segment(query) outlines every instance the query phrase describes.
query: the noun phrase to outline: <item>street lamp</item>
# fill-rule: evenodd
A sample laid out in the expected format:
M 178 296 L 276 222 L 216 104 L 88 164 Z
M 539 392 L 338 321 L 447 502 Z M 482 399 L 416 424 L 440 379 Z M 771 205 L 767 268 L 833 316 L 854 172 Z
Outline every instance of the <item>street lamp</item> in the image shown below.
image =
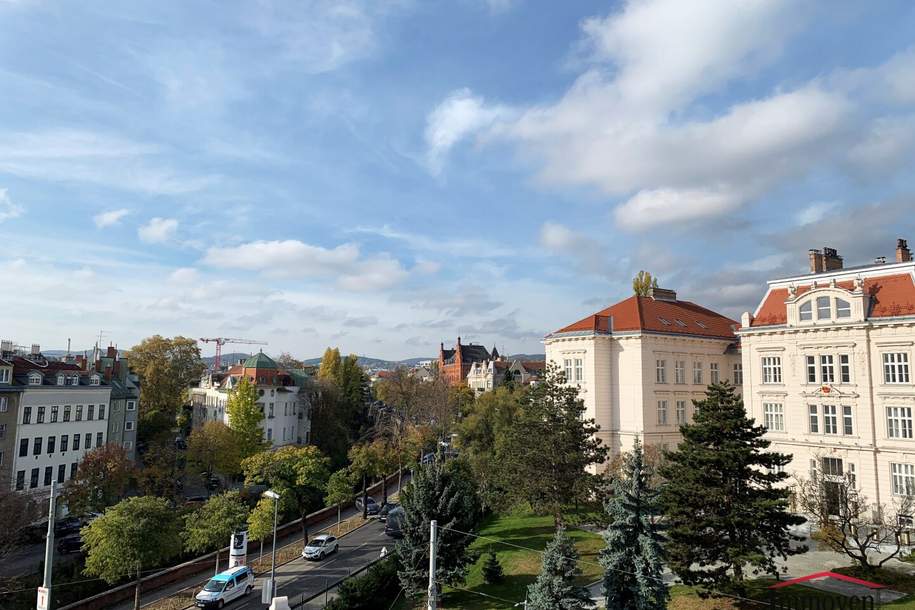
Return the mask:
M 272 558 L 270 584 L 270 599 L 272 600 L 276 594 L 275 570 L 276 562 L 276 540 L 277 530 L 278 508 L 280 494 L 272 490 L 266 490 L 262 495 L 273 500 L 275 509 L 272 554 Z

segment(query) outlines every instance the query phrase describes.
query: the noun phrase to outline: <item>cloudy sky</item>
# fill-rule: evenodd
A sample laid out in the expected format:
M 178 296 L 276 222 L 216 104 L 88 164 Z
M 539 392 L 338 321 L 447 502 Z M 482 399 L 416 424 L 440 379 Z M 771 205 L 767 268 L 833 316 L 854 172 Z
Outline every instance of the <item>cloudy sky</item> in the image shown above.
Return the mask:
M 40 0 L 0 0 L 0 219 L 3 337 L 53 348 L 90 346 L 98 334 L 125 347 L 151 333 L 239 337 L 269 341 L 268 351 L 314 357 L 328 345 L 376 357 L 430 356 L 457 336 L 516 352 L 540 351 L 542 335 L 629 295 L 632 274 L 646 268 L 685 298 L 736 316 L 757 304 L 767 279 L 805 269 L 808 247 L 834 246 L 853 264 L 892 254 L 895 237 L 915 238 L 915 6 L 912 2 L 605 0 L 363 0 L 108 2 L 58 3 Z

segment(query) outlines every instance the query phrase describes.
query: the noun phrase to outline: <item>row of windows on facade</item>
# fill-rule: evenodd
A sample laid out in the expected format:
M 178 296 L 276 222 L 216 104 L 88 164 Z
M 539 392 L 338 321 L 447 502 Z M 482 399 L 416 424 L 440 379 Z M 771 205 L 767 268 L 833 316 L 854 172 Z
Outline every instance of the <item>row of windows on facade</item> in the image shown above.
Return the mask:
M 58 374 L 56 378 L 56 385 L 60 386 L 64 386 L 68 385 L 73 386 L 78 386 L 80 381 L 80 375 L 70 375 Z M 39 386 L 43 384 L 44 375 L 36 371 L 29 372 L 28 380 L 29 386 Z M 100 376 L 94 374 L 89 377 L 91 387 L 92 386 L 99 386 L 101 381 Z
M 32 455 L 37 456 L 42 454 L 43 445 L 46 448 L 45 453 L 49 455 L 53 454 L 57 451 L 64 453 L 71 449 L 70 444 L 70 435 L 61 435 L 59 447 L 57 447 L 56 436 L 48 436 L 46 444 L 43 437 L 35 437 L 31 439 Z M 72 435 L 72 450 L 77 451 L 81 449 L 80 445 L 81 437 L 85 439 L 83 449 L 87 450 L 92 448 L 92 433 L 85 433 L 85 435 L 75 434 Z M 30 442 L 30 438 L 21 438 L 19 448 L 19 457 L 27 457 L 29 453 Z M 96 447 L 101 447 L 104 443 L 104 432 L 99 432 L 95 434 Z
M 29 489 L 33 489 L 39 487 L 39 482 L 40 468 L 32 468 L 29 485 Z M 25 480 L 26 470 L 18 470 L 16 477 L 16 490 L 20 491 L 25 489 Z M 47 466 L 44 470 L 44 477 L 43 486 L 51 486 L 54 470 L 54 466 Z M 63 484 L 65 480 L 66 470 L 66 464 L 60 464 L 57 468 L 57 484 Z M 78 463 L 74 462 L 70 464 L 70 479 L 73 479 L 76 475 L 78 467 Z
M 35 423 L 39 424 L 44 423 L 57 423 L 60 413 L 60 407 L 56 405 L 50 407 L 40 406 L 36 407 L 36 418 Z M 31 424 L 33 407 L 29 406 L 22 407 L 22 424 Z M 88 422 L 96 419 L 95 405 L 86 405 L 85 415 Z M 71 405 L 63 405 L 62 421 L 67 422 L 71 421 Z M 74 421 L 82 421 L 84 413 L 83 405 L 76 405 L 75 410 L 75 417 Z M 105 415 L 106 405 L 100 404 L 98 407 L 98 420 L 105 420 Z M 136 401 L 128 401 L 126 409 L 133 412 L 136 408 Z M 46 421 L 46 414 L 48 417 Z
M 819 355 L 819 360 L 814 356 L 805 356 L 806 374 L 807 383 L 835 383 L 837 379 L 842 383 L 850 383 L 852 378 L 851 359 L 848 354 L 838 354 L 838 378 L 836 374 L 836 357 L 831 354 Z M 883 380 L 885 384 L 905 384 L 910 383 L 909 361 L 907 352 L 888 352 L 882 354 L 883 374 Z M 782 364 L 780 356 L 765 356 L 761 358 L 762 372 L 762 383 L 769 384 L 779 384 L 783 382 Z
M 674 362 L 674 384 L 686 384 L 686 361 L 682 360 L 678 360 Z M 656 362 L 656 382 L 660 384 L 666 384 L 668 379 L 667 372 L 667 360 L 659 358 Z M 693 384 L 700 385 L 704 384 L 704 367 L 702 361 L 694 361 L 692 369 L 692 380 Z M 709 363 L 709 384 L 716 384 L 720 382 L 721 378 L 721 373 L 719 363 Z M 743 382 L 742 363 L 735 363 L 733 366 L 733 381 L 735 385 L 740 386 Z
M 812 404 L 807 406 L 807 432 L 811 434 L 843 435 L 850 436 L 854 435 L 855 426 L 852 405 L 820 405 Z M 885 407 L 886 437 L 893 439 L 913 439 L 913 411 L 912 407 L 892 406 Z M 786 432 L 785 414 L 784 405 L 780 403 L 763 403 L 764 425 L 769 431 L 778 432 Z
M 293 431 L 290 427 L 287 440 L 287 428 L 283 426 L 282 431 L 282 441 L 293 440 Z M 266 437 L 269 442 L 273 440 L 273 428 L 267 428 L 266 433 Z M 303 444 L 302 437 L 298 436 L 300 437 L 296 437 L 296 442 L 299 444 Z M 309 440 L 308 441 L 309 434 L 307 430 L 304 444 L 308 444 Z
M 853 486 L 856 482 L 856 469 L 853 463 L 844 464 L 842 458 L 823 457 L 816 459 L 811 459 L 809 467 L 811 479 L 819 474 L 825 483 L 842 483 L 846 475 Z M 892 494 L 899 496 L 915 496 L 915 465 L 904 463 L 890 463 L 890 476 L 892 484 Z
M 807 300 L 799 306 L 798 311 L 800 321 L 812 321 L 814 318 L 814 303 L 816 306 L 816 320 L 821 321 L 836 319 L 846 319 L 851 317 L 851 306 L 849 302 L 840 298 L 833 298 L 826 296 L 821 296 L 814 299 Z
M 668 415 L 669 407 L 669 400 L 658 400 L 657 417 L 657 422 L 659 426 L 664 426 L 669 425 L 669 419 Z M 676 425 L 682 425 L 687 423 L 687 400 L 677 400 L 675 404 L 676 408 Z

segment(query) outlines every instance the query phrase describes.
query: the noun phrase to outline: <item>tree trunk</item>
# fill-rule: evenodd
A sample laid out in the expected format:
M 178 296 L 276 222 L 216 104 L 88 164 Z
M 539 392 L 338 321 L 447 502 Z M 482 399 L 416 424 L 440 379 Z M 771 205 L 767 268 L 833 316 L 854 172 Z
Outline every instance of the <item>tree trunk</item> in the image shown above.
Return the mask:
M 367 520 L 368 516 L 367 507 L 367 479 L 366 475 L 363 475 L 362 480 L 362 491 L 363 513 L 363 520 Z
M 135 587 L 134 610 L 140 610 L 140 602 L 141 580 L 141 568 L 138 562 L 137 569 Z
M 303 540 L 305 545 L 307 546 L 309 539 L 309 535 L 307 519 L 307 513 L 303 513 L 301 516 L 301 520 L 303 533 Z
M 386 504 L 388 500 L 387 481 L 387 476 L 384 474 L 382 474 L 382 490 L 383 500 L 382 504 Z
M 219 555 L 220 551 L 221 550 L 217 549 L 215 555 L 215 573 L 213 574 L 218 574 L 219 572 Z

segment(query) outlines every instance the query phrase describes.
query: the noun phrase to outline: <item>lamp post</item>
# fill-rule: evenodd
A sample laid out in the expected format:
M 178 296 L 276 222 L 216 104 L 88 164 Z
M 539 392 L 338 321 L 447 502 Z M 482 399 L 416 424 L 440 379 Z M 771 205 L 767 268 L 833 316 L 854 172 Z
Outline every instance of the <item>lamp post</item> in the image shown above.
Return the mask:
M 273 499 L 275 509 L 272 554 L 270 585 L 270 596 L 271 600 L 275 597 L 276 591 L 275 573 L 276 559 L 276 540 L 277 530 L 278 506 L 280 494 L 272 490 L 268 490 L 263 493 L 263 496 Z

